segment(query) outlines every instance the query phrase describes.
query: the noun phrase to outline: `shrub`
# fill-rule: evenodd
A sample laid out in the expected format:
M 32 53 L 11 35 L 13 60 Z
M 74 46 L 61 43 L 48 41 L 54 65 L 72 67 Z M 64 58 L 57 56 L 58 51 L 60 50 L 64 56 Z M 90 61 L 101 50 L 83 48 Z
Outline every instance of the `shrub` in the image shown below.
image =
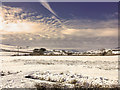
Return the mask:
M 78 82 L 76 81 L 78 80 L 74 79 L 72 80 L 71 80 L 70 84 L 76 84 Z

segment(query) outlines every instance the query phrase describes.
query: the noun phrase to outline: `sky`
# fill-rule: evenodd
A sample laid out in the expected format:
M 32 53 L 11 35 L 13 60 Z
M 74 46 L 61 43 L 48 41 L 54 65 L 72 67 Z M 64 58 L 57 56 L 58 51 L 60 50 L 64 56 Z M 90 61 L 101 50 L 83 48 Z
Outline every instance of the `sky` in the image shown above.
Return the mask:
M 33 2 L 6 2 L 2 3 L 2 12 L 0 15 L 0 20 L 2 21 L 0 24 L 0 28 L 2 44 L 17 45 L 22 46 L 26 46 L 43 47 L 51 49 L 71 49 L 84 50 L 88 50 L 106 48 L 116 48 L 118 45 L 118 3 L 116 2 L 51 2 L 47 3 Z

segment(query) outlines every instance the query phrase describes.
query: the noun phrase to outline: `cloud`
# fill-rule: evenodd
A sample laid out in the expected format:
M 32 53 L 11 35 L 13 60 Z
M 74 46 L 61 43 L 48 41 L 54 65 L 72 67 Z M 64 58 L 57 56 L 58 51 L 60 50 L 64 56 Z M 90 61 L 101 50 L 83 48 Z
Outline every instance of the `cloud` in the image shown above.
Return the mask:
M 56 35 L 60 32 L 61 28 L 60 24 L 58 20 L 55 16 L 47 17 L 43 17 L 42 15 L 32 16 L 28 16 L 29 13 L 29 15 L 33 14 L 31 15 L 35 14 L 32 12 L 28 12 L 30 13 L 26 12 L 22 13 L 24 11 L 20 8 L 15 8 L 11 7 L 3 6 L 4 20 L 4 25 L 3 25 L 4 27 L 1 34 L 7 34 L 5 35 L 12 34 L 23 34 L 30 33 L 34 35 L 37 35 L 35 34 L 39 35 L 40 38 L 48 38 L 46 39 L 50 38 L 48 39 L 53 38 L 63 38 L 63 35 L 59 34 L 60 35 Z M 27 17 L 24 19 L 22 18 Z
M 35 15 L 35 12 L 27 12 L 20 8 L 9 7 L 7 6 L 3 6 L 4 18 L 4 28 L 0 30 L 2 36 L 1 38 L 3 41 L 3 43 L 17 44 L 26 45 L 37 45 L 53 47 L 58 47 L 67 48 L 65 47 L 72 48 L 78 48 L 92 47 L 93 42 L 95 48 L 95 44 L 97 48 L 103 45 L 100 44 L 104 44 L 105 47 L 111 45 L 111 46 L 116 45 L 117 35 L 118 30 L 117 26 L 118 24 L 117 20 L 114 19 L 105 21 L 105 20 L 98 21 L 88 20 L 75 19 L 69 20 L 63 20 L 66 22 L 62 22 L 54 16 L 45 17 L 40 14 L 41 15 Z M 0 18 L 3 18 L 1 15 Z
M 75 37 L 73 36 L 82 37 L 117 37 L 118 35 L 118 29 L 116 28 L 103 28 L 105 29 L 102 28 L 100 29 L 69 29 L 61 31 L 61 33 L 65 34 L 64 35 L 72 36 Z
M 118 12 L 114 12 L 113 14 L 107 14 L 103 16 L 106 17 L 108 19 L 118 18 Z
M 83 20 L 81 19 L 70 19 L 72 20 L 68 20 L 63 23 L 65 24 L 67 28 L 71 28 L 82 29 L 93 29 L 106 28 L 117 28 L 118 26 L 118 20 L 116 19 L 102 20 L 91 20 L 87 19 L 89 20 L 85 19 Z
M 83 20 L 68 20 L 64 23 L 60 22 L 61 21 L 54 16 L 48 17 L 44 17 L 41 15 L 34 16 L 30 17 L 27 15 L 29 14 L 35 15 L 34 14 L 34 12 L 27 12 L 21 13 L 24 11 L 20 8 L 17 8 L 13 7 L 3 6 L 4 18 L 5 19 L 4 24 L 4 33 L 12 32 L 17 33 L 32 33 L 32 34 L 36 33 L 44 35 L 52 36 L 54 33 L 55 35 L 58 34 L 71 35 L 75 34 L 77 36 L 83 36 L 89 34 L 96 33 L 96 34 L 92 35 L 92 36 L 96 35 L 94 36 L 114 36 L 117 31 L 117 25 L 118 21 L 114 19 L 114 20 L 101 21 Z M 109 35 L 103 33 L 108 33 L 108 32 L 109 30 Z M 114 33 L 114 35 L 111 34 L 110 32 Z M 23 20 L 24 15 L 26 18 L 24 19 Z M 98 35 L 97 34 L 98 33 L 102 33 L 99 35 Z M 3 17 L 0 17 L 0 21 L 1 19 Z M 50 34 L 52 35 L 47 35 Z M 44 3 L 43 1 L 42 3 Z
M 30 33 L 31 37 L 29 35 L 29 38 L 34 38 L 34 36 L 38 35 L 39 37 L 38 39 L 42 38 L 51 39 L 55 39 L 59 38 L 63 39 L 64 38 L 68 38 L 69 35 L 71 38 L 78 37 L 117 37 L 117 28 L 116 24 L 118 23 L 117 20 L 100 21 L 84 20 L 68 20 L 64 23 L 60 22 L 61 21 L 54 16 L 48 17 L 44 17 L 41 15 L 30 17 L 28 17 L 24 19 L 23 20 L 24 15 L 25 17 L 31 14 L 34 15 L 34 12 L 32 12 L 26 13 L 28 12 L 20 13 L 24 11 L 20 8 L 15 8 L 11 7 L 3 6 L 3 10 L 5 19 L 4 25 L 4 29 L 3 29 L 1 34 L 23 34 Z M 33 39 L 28 39 L 31 40 L 35 40 Z M 34 19 L 35 17 L 35 21 Z M 26 36 L 25 38 L 27 38 Z
M 50 39 L 55 38 L 62 38 L 63 37 L 60 33 L 58 36 L 59 31 L 60 31 L 58 27 L 57 29 L 55 28 L 50 26 L 43 23 L 30 22 L 26 22 L 25 20 L 25 22 L 11 23 L 8 24 L 4 26 L 4 31 L 3 29 L 2 34 L 25 34 L 29 33 L 31 36 L 32 37 L 34 35 L 39 35 L 39 38 L 43 38 L 41 37 L 48 38 L 52 38 Z

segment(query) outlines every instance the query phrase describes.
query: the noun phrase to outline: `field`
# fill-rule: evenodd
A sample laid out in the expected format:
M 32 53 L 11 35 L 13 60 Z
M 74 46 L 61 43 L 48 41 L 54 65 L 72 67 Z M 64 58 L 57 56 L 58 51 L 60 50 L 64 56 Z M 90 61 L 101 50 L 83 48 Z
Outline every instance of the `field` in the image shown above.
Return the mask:
M 102 87 L 112 87 L 116 85 L 118 85 L 118 56 L 0 56 L 1 60 L 0 59 L 1 64 L 0 66 L 2 66 L 0 70 L 1 78 L 0 88 L 35 88 L 36 86 L 37 85 L 42 83 L 49 84 L 60 84 L 69 88 L 73 88 L 76 85 L 87 87 L 95 86 Z

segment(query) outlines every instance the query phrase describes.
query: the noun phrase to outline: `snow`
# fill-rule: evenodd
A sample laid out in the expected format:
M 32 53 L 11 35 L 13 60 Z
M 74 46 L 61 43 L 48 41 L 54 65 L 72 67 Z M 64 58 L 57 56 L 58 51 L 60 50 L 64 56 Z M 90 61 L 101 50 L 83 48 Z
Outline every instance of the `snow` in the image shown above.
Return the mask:
M 19 49 L 19 51 L 28 52 L 33 52 L 31 51 L 35 48 L 31 47 L 28 48 L 25 46 L 13 46 L 0 44 L 0 48 L 2 49 L 14 51 L 18 51 L 18 47 Z M 21 47 L 21 49 L 19 48 Z
M 1 75 L 3 74 L 5 75 L 1 76 L 1 81 L 0 88 L 34 88 L 35 83 L 40 83 L 42 82 L 51 83 L 55 82 L 54 83 L 58 82 L 68 84 L 74 80 L 77 80 L 77 83 L 81 83 L 86 82 L 90 83 L 93 82 L 93 84 L 110 85 L 114 84 L 118 84 L 118 56 L 0 56 L 1 67 L 0 71 Z M 25 76 L 30 76 L 34 78 L 25 78 Z

